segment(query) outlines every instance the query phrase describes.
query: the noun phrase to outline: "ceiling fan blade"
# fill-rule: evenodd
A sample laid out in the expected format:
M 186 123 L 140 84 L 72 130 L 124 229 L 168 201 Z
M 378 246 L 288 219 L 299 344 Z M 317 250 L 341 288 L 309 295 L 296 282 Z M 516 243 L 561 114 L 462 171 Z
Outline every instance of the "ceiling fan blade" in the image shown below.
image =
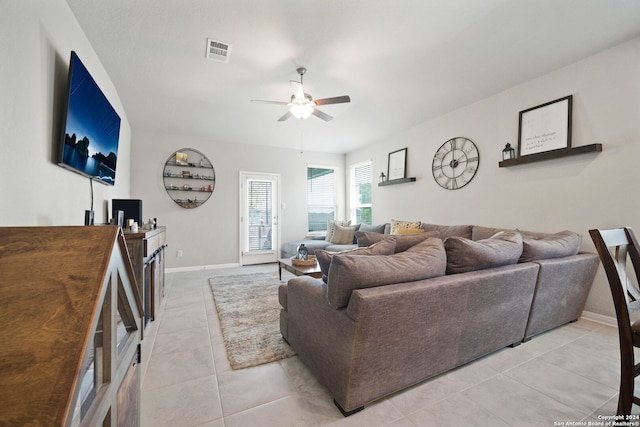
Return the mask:
M 333 119 L 333 117 L 319 110 L 314 108 L 312 114 L 327 122 Z
M 327 98 L 321 99 L 317 99 L 313 101 L 318 105 L 336 104 L 341 103 L 349 103 L 350 101 L 350 97 L 348 96 L 341 96 L 337 97 Z
M 252 103 L 261 103 L 272 104 L 287 105 L 288 103 L 289 102 L 279 101 L 260 100 L 251 100 Z
M 303 100 L 305 99 L 305 96 L 303 88 L 302 83 L 295 81 L 290 81 L 293 92 L 294 95 L 296 99 Z
M 292 116 L 292 113 L 289 111 L 277 120 L 281 122 L 284 121 L 288 119 Z

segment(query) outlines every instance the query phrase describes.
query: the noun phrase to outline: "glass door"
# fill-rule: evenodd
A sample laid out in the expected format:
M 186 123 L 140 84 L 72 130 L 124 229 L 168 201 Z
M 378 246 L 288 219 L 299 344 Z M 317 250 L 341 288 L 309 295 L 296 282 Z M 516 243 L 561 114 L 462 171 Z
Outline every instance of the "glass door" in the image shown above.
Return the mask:
M 279 213 L 278 209 L 279 175 L 241 172 L 240 180 L 241 204 L 240 232 L 241 240 L 241 264 L 244 265 L 276 262 L 278 258 L 279 242 L 278 219 Z

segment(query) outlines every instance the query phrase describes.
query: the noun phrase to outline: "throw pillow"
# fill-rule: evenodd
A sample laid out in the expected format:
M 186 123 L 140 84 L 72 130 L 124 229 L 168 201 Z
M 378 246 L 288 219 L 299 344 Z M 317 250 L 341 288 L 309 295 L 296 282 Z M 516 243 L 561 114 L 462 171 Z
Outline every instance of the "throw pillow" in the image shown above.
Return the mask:
M 323 279 L 326 283 L 326 277 L 328 273 L 333 256 L 337 254 L 368 255 L 390 255 L 394 253 L 395 249 L 395 240 L 385 240 L 373 244 L 367 247 L 361 247 L 339 252 L 334 252 L 323 250 L 316 250 L 315 254 L 321 271 L 323 275 Z
M 411 247 L 425 240 L 430 237 L 439 237 L 438 232 L 426 232 L 421 234 L 411 235 L 389 235 L 359 231 L 355 233 L 358 244 L 358 246 L 369 246 L 374 243 L 384 240 L 394 240 L 396 245 L 395 251 L 396 253 L 405 251 Z
M 347 226 L 342 226 L 334 223 L 334 231 L 332 237 L 328 240 L 332 243 L 337 244 L 353 244 L 354 236 L 356 229 L 355 225 L 351 227 Z
M 499 233 L 492 238 L 475 241 L 466 238 L 458 237 L 448 237 L 444 242 L 447 258 L 447 274 L 461 273 L 517 263 L 522 253 L 523 244 L 521 235 L 516 232 L 506 232 Z
M 468 239 L 472 239 L 472 225 L 456 225 L 452 226 L 442 225 L 428 224 L 422 223 L 420 228 L 425 229 L 427 232 L 432 231 L 437 231 L 442 239 L 455 236 L 458 237 L 463 237 Z
M 334 232 L 335 228 L 335 224 L 337 224 L 343 226 L 348 226 L 351 224 L 351 220 L 328 220 L 327 223 L 327 231 L 325 236 L 325 240 L 330 242 L 333 237 Z
M 338 309 L 346 306 L 353 290 L 406 282 L 421 280 L 444 275 L 446 268 L 446 254 L 441 240 L 437 238 L 428 238 L 403 252 L 390 255 L 375 255 L 365 256 L 346 253 L 339 253 L 334 255 L 329 268 L 327 284 L 327 300 L 333 308 Z
M 361 224 L 359 229 L 356 231 L 371 232 L 383 234 L 384 234 L 385 230 L 386 224 L 371 225 L 367 224 Z
M 425 233 L 425 230 L 423 229 L 401 229 L 403 228 L 396 230 L 396 234 L 394 235 L 408 235 L 421 234 Z
M 419 229 L 422 222 L 418 221 L 413 222 L 409 221 L 401 221 L 392 219 L 391 222 L 391 233 L 392 235 L 397 234 L 400 229 Z
M 582 235 L 571 231 L 567 230 L 553 234 L 522 232 L 523 242 L 523 251 L 519 261 L 524 262 L 539 260 L 544 259 L 557 258 L 575 255 L 578 253 L 582 239 Z

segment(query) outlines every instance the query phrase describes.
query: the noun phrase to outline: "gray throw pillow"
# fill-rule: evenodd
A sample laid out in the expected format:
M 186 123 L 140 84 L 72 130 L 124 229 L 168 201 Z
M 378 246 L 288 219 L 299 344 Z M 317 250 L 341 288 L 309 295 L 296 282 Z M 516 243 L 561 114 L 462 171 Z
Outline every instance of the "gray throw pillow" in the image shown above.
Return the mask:
M 433 237 L 422 241 L 403 252 L 387 255 L 377 255 L 365 256 L 346 253 L 339 253 L 334 255 L 329 268 L 327 284 L 327 300 L 332 307 L 338 309 L 346 306 L 353 290 L 374 287 L 391 284 L 415 281 L 444 275 L 446 268 L 446 254 L 441 240 Z
M 581 234 L 566 230 L 555 234 L 537 233 L 522 231 L 523 243 L 523 251 L 519 261 L 526 262 L 544 259 L 558 258 L 575 255 L 578 253 L 582 239 Z
M 385 230 L 386 224 L 369 225 L 370 224 L 361 224 L 358 230 L 355 231 L 370 232 L 384 234 Z
M 453 274 L 484 269 L 517 263 L 522 253 L 523 244 L 520 233 L 507 231 L 505 232 L 500 232 L 491 238 L 475 241 L 466 238 L 458 237 L 448 237 L 444 242 L 447 258 L 447 274 Z
M 396 242 L 395 251 L 396 253 L 405 251 L 411 247 L 429 238 L 439 237 L 438 232 L 426 232 L 422 234 L 410 235 L 391 235 L 361 231 L 354 233 L 359 246 L 369 246 L 374 243 L 384 240 L 392 240 Z
M 391 240 L 385 240 L 373 244 L 367 247 L 361 247 L 349 250 L 338 252 L 334 252 L 323 250 L 316 250 L 315 253 L 320 269 L 323 275 L 323 279 L 326 283 L 326 279 L 333 256 L 337 254 L 368 255 L 390 255 L 394 253 L 395 247 L 395 241 Z

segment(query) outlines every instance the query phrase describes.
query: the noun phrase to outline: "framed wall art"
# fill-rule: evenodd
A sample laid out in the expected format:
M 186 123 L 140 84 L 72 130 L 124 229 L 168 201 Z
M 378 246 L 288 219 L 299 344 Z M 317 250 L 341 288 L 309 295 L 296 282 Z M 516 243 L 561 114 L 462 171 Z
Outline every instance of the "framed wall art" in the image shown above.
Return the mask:
M 518 156 L 524 156 L 549 151 L 561 149 L 569 149 L 571 145 L 572 96 L 571 95 L 537 106 L 519 112 Z
M 388 171 L 387 178 L 389 181 L 406 178 L 407 151 L 407 148 L 405 148 L 389 153 L 388 158 Z

